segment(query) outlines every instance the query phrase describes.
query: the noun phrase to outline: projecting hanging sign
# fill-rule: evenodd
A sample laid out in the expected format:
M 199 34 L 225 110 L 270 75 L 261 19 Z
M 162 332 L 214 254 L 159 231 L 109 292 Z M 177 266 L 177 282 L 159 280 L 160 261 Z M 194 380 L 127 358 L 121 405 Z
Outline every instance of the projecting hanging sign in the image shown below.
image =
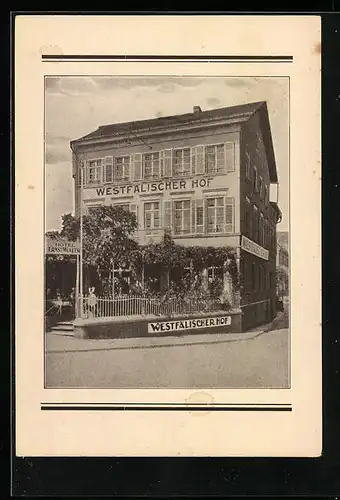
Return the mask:
M 57 238 L 46 237 L 45 249 L 45 253 L 48 254 L 71 255 L 75 255 L 80 254 L 80 245 L 78 241 L 69 241 L 65 239 Z
M 245 250 L 245 251 L 265 260 L 269 260 L 269 254 L 268 250 L 265 249 L 256 243 L 245 236 L 242 236 L 241 243 L 241 249 Z

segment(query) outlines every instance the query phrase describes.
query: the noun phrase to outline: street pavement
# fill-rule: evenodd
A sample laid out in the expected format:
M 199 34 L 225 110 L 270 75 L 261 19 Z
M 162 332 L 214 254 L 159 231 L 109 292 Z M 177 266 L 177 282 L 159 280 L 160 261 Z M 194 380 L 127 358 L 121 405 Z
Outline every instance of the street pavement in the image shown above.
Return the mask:
M 260 328 L 245 334 L 222 334 L 190 335 L 179 337 L 131 339 L 110 339 L 106 340 L 80 339 L 48 333 L 46 337 L 46 387 L 76 388 L 200 388 L 289 388 L 289 340 L 288 317 L 286 312 L 278 316 L 267 332 Z

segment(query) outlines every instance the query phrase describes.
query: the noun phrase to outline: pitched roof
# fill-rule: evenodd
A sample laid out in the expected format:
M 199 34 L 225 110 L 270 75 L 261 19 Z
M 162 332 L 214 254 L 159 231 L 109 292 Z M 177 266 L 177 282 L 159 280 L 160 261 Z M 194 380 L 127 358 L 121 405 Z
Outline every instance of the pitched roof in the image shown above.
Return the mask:
M 250 103 L 229 107 L 219 108 L 206 111 L 201 111 L 197 114 L 193 113 L 187 113 L 179 115 L 173 115 L 164 117 L 110 124 L 99 126 L 96 130 L 71 142 L 71 143 L 84 141 L 112 136 L 133 131 L 164 127 L 178 124 L 199 122 L 203 119 L 216 118 L 231 118 L 246 115 L 251 115 L 265 103 L 263 100 L 259 102 Z
M 266 101 L 259 101 L 257 102 L 249 103 L 235 106 L 219 108 L 206 111 L 202 111 L 164 117 L 110 124 L 100 126 L 94 131 L 71 142 L 71 149 L 74 144 L 82 144 L 91 143 L 92 140 L 110 138 L 121 135 L 145 131 L 150 131 L 167 127 L 175 126 L 179 124 L 192 124 L 207 119 L 221 118 L 232 119 L 243 121 L 249 119 L 255 112 L 259 112 L 261 131 L 262 129 L 263 139 L 267 154 L 270 179 L 273 183 L 278 181 L 276 165 L 271 133 L 270 124 Z

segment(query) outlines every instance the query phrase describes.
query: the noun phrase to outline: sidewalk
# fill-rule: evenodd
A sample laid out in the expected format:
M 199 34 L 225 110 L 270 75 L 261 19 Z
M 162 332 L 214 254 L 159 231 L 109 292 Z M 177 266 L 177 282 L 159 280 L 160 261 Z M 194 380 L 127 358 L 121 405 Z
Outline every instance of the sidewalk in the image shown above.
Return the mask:
M 196 335 L 169 336 L 163 337 L 146 337 L 119 339 L 80 339 L 69 336 L 63 336 L 59 334 L 47 333 L 45 347 L 46 353 L 55 353 L 110 350 L 157 348 L 183 345 L 208 344 L 216 344 L 230 342 L 239 342 L 249 340 L 257 337 L 262 334 L 271 330 L 273 325 L 285 313 L 280 313 L 271 323 L 263 325 L 243 333 L 200 334 Z

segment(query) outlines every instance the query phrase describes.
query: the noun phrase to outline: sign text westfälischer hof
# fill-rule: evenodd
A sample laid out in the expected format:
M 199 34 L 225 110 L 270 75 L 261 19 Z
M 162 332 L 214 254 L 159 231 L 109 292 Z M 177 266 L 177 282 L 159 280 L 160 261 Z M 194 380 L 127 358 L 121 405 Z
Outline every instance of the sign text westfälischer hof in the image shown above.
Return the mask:
M 210 328 L 214 327 L 230 325 L 231 323 L 231 316 L 226 316 L 222 317 L 204 318 L 183 320 L 148 323 L 148 333 L 163 332 L 177 331 L 181 331 L 204 328 Z

